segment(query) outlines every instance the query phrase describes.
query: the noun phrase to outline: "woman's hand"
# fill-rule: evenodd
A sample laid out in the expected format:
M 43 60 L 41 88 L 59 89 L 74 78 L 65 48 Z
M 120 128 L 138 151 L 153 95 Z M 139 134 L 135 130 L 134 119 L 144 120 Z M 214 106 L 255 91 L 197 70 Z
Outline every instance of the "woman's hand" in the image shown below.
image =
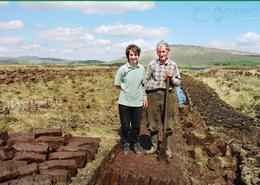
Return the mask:
M 146 108 L 148 107 L 148 101 L 146 97 L 143 101 L 143 107 Z

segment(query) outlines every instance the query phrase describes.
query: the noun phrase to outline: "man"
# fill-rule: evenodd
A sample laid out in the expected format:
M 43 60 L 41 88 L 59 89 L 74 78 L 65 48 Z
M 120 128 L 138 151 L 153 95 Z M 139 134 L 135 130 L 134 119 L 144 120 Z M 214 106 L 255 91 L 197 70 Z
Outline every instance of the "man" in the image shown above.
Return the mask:
M 173 128 L 174 116 L 174 86 L 179 85 L 180 83 L 180 74 L 176 63 L 169 59 L 168 60 L 169 51 L 170 53 L 170 48 L 168 43 L 164 41 L 160 41 L 156 46 L 156 52 L 159 58 L 151 61 L 148 66 L 146 74 L 145 85 L 147 95 L 148 103 L 147 115 L 148 121 L 148 128 L 150 132 L 151 141 L 152 145 L 151 149 L 146 151 L 146 154 L 152 154 L 157 152 L 158 146 L 158 122 L 162 122 L 163 109 L 164 95 L 166 87 L 166 78 L 169 77 L 170 79 L 169 100 L 168 105 L 168 109 L 167 113 L 168 121 L 166 125 L 167 130 L 166 137 L 166 153 L 167 157 L 172 158 L 172 152 L 171 145 Z

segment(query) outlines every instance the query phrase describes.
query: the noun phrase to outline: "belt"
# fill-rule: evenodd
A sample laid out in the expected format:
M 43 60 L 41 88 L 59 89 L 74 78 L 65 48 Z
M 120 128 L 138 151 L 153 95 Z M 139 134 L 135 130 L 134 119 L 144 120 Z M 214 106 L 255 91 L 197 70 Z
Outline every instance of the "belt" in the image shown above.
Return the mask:
M 165 92 L 166 90 L 167 89 L 159 88 L 158 89 L 150 90 L 146 90 L 146 92 L 147 94 L 157 92 Z M 170 94 L 172 91 L 173 93 L 173 89 L 169 89 Z

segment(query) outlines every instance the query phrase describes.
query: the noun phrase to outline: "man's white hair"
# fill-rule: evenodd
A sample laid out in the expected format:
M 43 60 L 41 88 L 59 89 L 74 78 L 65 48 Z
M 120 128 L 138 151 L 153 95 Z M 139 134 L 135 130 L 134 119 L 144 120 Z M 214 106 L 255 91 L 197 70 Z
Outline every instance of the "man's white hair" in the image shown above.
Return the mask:
M 158 49 L 162 47 L 165 47 L 169 52 L 170 50 L 170 49 L 169 45 L 166 41 L 162 40 L 158 42 L 156 46 L 156 49 Z

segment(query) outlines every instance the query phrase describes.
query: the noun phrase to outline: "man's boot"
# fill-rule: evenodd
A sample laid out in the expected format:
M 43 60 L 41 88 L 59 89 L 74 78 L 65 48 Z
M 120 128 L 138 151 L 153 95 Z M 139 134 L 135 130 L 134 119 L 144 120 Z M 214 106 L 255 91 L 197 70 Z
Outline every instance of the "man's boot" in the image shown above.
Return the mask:
M 168 132 L 166 138 L 166 154 L 168 158 L 172 158 L 172 132 Z
M 135 143 L 133 147 L 133 149 L 135 153 L 135 154 L 139 155 L 143 154 L 141 152 L 141 148 L 140 143 Z
M 146 151 L 145 153 L 148 154 L 152 154 L 156 153 L 158 146 L 158 134 L 151 134 L 151 142 L 152 144 L 151 149 Z

